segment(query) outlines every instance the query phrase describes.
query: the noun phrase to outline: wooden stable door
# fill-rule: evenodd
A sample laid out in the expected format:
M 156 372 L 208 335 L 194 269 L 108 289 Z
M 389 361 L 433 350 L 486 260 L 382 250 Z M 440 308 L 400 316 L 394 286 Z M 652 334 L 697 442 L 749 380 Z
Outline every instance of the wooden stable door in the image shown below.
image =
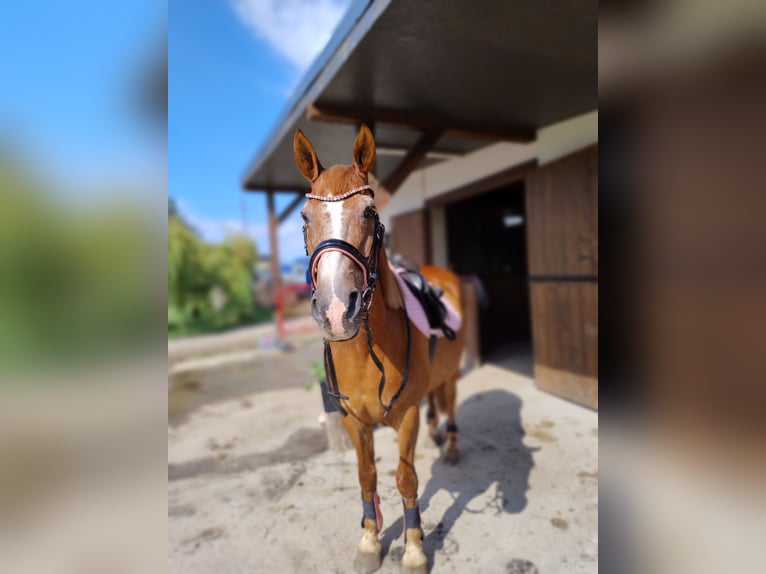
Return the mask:
M 531 303 L 531 314 L 536 384 L 542 389 L 592 408 L 598 408 L 598 207 L 597 146 L 593 146 L 539 168 L 526 177 L 527 245 Z

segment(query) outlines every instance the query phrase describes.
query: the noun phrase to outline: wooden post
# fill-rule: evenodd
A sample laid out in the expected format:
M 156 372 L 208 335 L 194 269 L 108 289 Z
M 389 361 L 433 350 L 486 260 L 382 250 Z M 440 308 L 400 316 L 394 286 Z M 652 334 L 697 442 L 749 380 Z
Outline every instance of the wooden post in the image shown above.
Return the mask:
M 481 365 L 480 348 L 479 321 L 477 288 L 475 280 L 472 276 L 461 277 L 462 289 L 462 299 L 463 327 L 466 331 L 465 346 L 463 361 L 461 368 L 464 374 L 471 370 L 477 368 Z
M 271 263 L 272 285 L 272 293 L 275 303 L 278 289 L 281 285 L 281 278 L 279 262 L 278 232 L 279 222 L 275 207 L 274 191 L 268 191 L 267 195 L 269 235 Z

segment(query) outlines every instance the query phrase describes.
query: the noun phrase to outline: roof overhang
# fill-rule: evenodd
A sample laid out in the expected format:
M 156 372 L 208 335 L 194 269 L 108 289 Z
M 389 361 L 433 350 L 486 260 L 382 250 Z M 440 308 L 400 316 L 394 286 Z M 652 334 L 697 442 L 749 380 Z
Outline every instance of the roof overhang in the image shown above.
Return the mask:
M 533 142 L 538 129 L 597 108 L 597 0 L 528 1 L 524 0 L 485 0 L 469 5 L 462 0 L 364 0 L 354 3 L 332 39 L 307 74 L 270 135 L 245 172 L 241 185 L 247 190 L 302 191 L 309 186 L 293 164 L 292 139 L 297 128 L 303 130 L 315 146 L 324 165 L 351 163 L 351 149 L 360 121 L 373 124 L 379 153 L 376 167 L 378 180 L 401 183 L 410 168 L 462 155 L 500 140 L 520 142 Z

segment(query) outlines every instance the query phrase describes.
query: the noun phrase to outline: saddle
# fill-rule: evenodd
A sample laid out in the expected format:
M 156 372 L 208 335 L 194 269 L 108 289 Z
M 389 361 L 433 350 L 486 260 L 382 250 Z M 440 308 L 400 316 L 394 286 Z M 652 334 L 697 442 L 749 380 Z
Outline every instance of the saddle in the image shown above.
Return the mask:
M 447 324 L 448 312 L 442 300 L 444 290 L 429 283 L 421 273 L 415 269 L 398 267 L 395 271 L 422 308 L 427 319 L 431 333 L 429 337 L 429 359 L 433 360 L 437 336 L 433 331 L 441 331 L 448 340 L 455 340 L 456 332 Z

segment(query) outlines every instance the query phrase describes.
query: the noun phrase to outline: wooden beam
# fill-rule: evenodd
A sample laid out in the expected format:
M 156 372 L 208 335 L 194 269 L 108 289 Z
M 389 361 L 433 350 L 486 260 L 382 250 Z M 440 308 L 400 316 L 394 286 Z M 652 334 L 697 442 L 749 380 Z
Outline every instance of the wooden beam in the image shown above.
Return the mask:
M 300 193 L 302 194 L 297 194 L 295 198 L 285 208 L 277 217 L 278 223 L 279 224 L 283 223 L 290 215 L 294 210 L 305 198 L 304 194 Z
M 492 123 L 488 124 L 477 122 L 457 120 L 431 114 L 383 109 L 318 105 L 314 103 L 307 106 L 307 116 L 308 120 L 331 121 L 349 123 L 357 123 L 362 120 L 385 124 L 401 126 L 422 131 L 429 131 L 435 129 L 442 129 L 446 134 L 473 138 L 509 141 L 519 143 L 527 143 L 534 142 L 536 138 L 536 130 L 528 126 L 509 126 Z
M 269 234 L 272 282 L 272 293 L 276 300 L 277 289 L 281 286 L 281 279 L 279 265 L 278 226 L 279 226 L 278 219 L 275 208 L 275 200 L 273 192 L 268 192 L 267 199 Z
M 426 156 L 427 152 L 432 148 L 443 134 L 443 130 L 438 128 L 434 128 L 424 132 L 400 163 L 384 182 L 383 185 L 391 194 L 395 193 L 400 186 L 407 178 L 420 164 Z

